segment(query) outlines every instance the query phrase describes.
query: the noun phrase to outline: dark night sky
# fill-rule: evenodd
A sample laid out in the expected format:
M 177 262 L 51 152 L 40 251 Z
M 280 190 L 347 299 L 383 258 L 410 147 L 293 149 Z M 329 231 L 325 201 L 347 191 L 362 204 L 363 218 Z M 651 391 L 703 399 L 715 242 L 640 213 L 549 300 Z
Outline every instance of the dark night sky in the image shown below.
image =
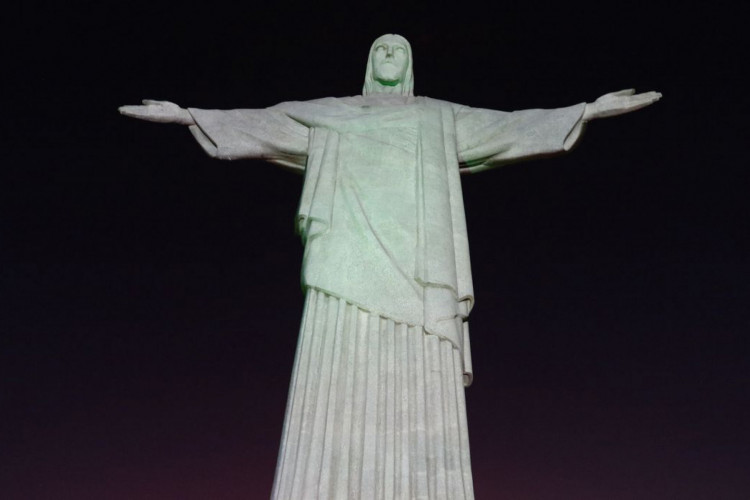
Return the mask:
M 0 499 L 121 500 L 263 499 L 270 491 L 303 299 L 298 282 L 302 249 L 292 227 L 302 178 L 260 162 L 221 162 L 207 158 L 184 128 L 140 122 L 119 116 L 115 108 L 151 97 L 203 108 L 265 107 L 281 101 L 359 94 L 369 45 L 378 34 L 396 31 L 411 40 L 415 56 L 416 93 L 473 106 L 506 110 L 570 105 L 625 87 L 663 92 L 662 102 L 634 114 L 592 123 L 579 147 L 569 156 L 507 167 L 463 180 L 478 306 L 471 317 L 475 382 L 467 392 L 475 488 L 479 499 L 536 500 L 750 499 L 750 351 L 745 336 L 750 329 L 750 264 L 747 93 L 739 44 L 747 29 L 737 12 L 674 3 L 672 7 L 602 3 L 461 6 L 465 13 L 436 7 L 340 4 L 337 8 L 239 5 L 222 1 L 199 5 L 138 1 L 113 7 L 90 1 L 76 7 L 22 7 L 11 32 L 14 57 L 6 64 L 0 220 Z

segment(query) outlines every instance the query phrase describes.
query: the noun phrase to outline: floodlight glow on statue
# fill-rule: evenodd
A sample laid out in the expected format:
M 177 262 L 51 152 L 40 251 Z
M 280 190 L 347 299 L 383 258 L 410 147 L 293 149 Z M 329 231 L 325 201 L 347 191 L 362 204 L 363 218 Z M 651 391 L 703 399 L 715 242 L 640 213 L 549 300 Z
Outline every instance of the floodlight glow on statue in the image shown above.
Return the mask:
M 558 109 L 506 112 L 474 108 L 414 95 L 411 47 L 401 35 L 384 35 L 372 43 L 362 96 L 282 103 L 266 109 L 218 111 L 182 108 L 170 102 L 145 100 L 142 106 L 121 106 L 121 114 L 150 121 L 185 124 L 209 155 L 222 159 L 260 158 L 305 174 L 296 226 L 305 246 L 302 275 L 306 299 L 272 497 L 276 499 L 444 498 L 453 500 L 473 498 L 464 390 L 472 376 L 467 318 L 474 302 L 465 219 L 459 173 L 477 173 L 512 162 L 570 150 L 587 121 L 634 111 L 661 98 L 655 91 L 637 95 L 630 89 L 605 95 L 595 101 Z

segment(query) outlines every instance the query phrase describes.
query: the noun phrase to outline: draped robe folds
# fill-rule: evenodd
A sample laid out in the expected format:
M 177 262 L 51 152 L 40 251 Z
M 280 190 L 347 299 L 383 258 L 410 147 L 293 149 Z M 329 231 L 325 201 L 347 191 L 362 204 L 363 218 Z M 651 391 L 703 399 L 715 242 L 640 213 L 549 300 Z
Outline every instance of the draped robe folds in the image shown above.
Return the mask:
M 189 110 L 195 122 L 190 130 L 209 155 L 223 159 L 260 158 L 303 173 L 305 177 L 296 226 L 305 245 L 301 285 L 341 298 L 365 311 L 408 325 L 421 326 L 425 332 L 449 341 L 462 353 L 465 386 L 471 384 L 472 374 L 467 319 L 474 302 L 464 210 L 459 173 L 474 173 L 516 161 L 566 151 L 577 141 L 582 129 L 583 103 L 560 109 L 507 112 L 479 109 L 423 97 L 372 95 L 284 103 L 262 110 Z
M 223 159 L 260 158 L 303 173 L 305 177 L 296 224 L 305 246 L 301 278 L 306 297 L 273 490 L 273 500 L 324 498 L 380 498 L 473 500 L 464 390 L 472 378 L 467 320 L 473 301 L 467 233 L 459 174 L 477 172 L 511 162 L 568 150 L 581 134 L 584 104 L 553 110 L 529 110 L 510 113 L 472 108 L 422 97 L 375 95 L 283 103 L 263 110 L 189 110 L 195 122 L 190 130 L 209 155 Z

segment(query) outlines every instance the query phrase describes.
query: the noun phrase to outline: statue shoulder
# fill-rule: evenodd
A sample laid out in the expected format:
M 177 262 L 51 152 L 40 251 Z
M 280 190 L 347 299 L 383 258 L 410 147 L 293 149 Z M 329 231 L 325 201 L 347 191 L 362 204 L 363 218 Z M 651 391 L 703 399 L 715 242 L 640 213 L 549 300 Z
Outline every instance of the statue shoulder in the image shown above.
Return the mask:
M 281 112 L 287 114 L 314 114 L 322 112 L 330 112 L 338 108 L 346 108 L 355 103 L 348 97 L 341 98 L 331 97 L 325 97 L 311 100 L 299 101 L 288 101 L 282 102 L 268 108 L 268 110 Z
M 432 98 L 424 96 L 420 96 L 417 98 L 421 100 L 425 105 L 433 107 L 439 107 L 444 108 L 448 107 L 453 108 L 458 107 L 462 107 L 462 105 L 443 100 L 439 99 Z
M 320 98 L 304 102 L 312 104 L 323 105 L 354 105 L 361 104 L 365 98 L 361 96 L 330 97 Z

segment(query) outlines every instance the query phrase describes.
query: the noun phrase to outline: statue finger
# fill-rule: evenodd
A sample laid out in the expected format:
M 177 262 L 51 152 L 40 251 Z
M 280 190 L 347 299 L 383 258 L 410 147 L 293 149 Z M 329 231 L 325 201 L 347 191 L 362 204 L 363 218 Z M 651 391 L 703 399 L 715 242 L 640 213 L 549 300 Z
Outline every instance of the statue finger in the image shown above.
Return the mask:
M 644 98 L 640 99 L 632 99 L 628 104 L 627 108 L 627 112 L 634 111 L 641 109 L 654 103 L 656 99 L 648 98 Z
M 652 102 L 655 102 L 659 100 L 662 96 L 663 95 L 659 92 L 654 91 L 650 91 L 639 95 L 643 96 L 648 99 Z
M 166 103 L 167 101 L 154 100 L 150 99 L 146 99 L 142 100 L 142 103 L 147 106 L 154 105 L 162 105 Z
M 627 89 L 624 89 L 619 91 L 613 92 L 609 95 L 614 96 L 627 96 L 634 95 L 635 93 L 635 89 L 631 88 Z
M 119 107 L 118 110 L 120 113 L 126 116 L 130 116 L 135 117 L 143 115 L 143 106 L 137 105 L 125 105 Z
M 123 106 L 119 108 L 120 113 L 126 116 L 143 120 L 160 122 L 165 121 L 165 116 L 163 110 L 159 107 L 144 105 L 131 105 L 127 106 Z
M 661 94 L 657 92 L 646 92 L 648 93 L 639 94 L 631 98 L 636 102 L 644 102 L 648 104 L 653 103 L 657 101 L 661 98 Z

